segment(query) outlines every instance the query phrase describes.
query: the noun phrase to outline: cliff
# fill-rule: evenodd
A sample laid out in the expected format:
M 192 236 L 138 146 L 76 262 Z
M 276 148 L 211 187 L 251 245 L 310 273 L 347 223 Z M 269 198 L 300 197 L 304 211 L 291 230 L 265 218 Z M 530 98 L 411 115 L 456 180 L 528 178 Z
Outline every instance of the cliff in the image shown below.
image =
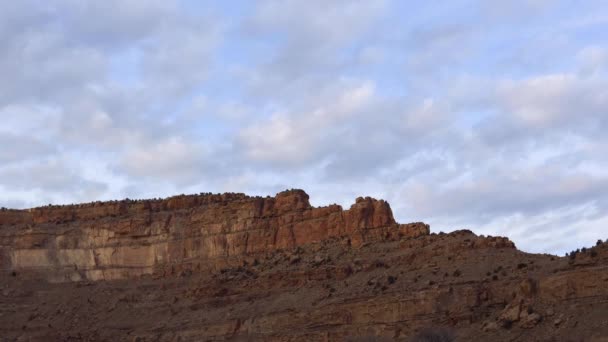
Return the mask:
M 522 253 L 505 237 L 478 236 L 466 229 L 447 234 L 431 234 L 425 223 L 398 224 L 394 219 L 390 206 L 385 201 L 359 197 L 347 211 L 336 205 L 316 208 L 310 205 L 308 195 L 300 190 L 290 190 L 271 197 L 250 197 L 243 194 L 205 194 L 174 197 L 162 200 L 123 201 L 0 211 L 0 335 L 2 341 L 219 341 L 407 341 L 428 327 L 444 327 L 459 341 L 605 341 L 608 336 L 608 244 L 598 241 L 598 245 L 566 257 Z
M 25 275 L 42 277 L 52 282 L 119 279 L 184 267 L 215 268 L 230 262 L 239 262 L 242 257 L 288 249 L 333 238 L 344 238 L 354 246 L 395 235 L 416 236 L 429 233 L 428 226 L 421 223 L 402 225 L 396 223 L 389 205 L 385 201 L 359 197 L 348 211 L 337 205 L 315 208 L 310 205 L 308 195 L 302 190 L 280 192 L 274 198 L 249 197 L 243 194 L 206 194 L 174 197 L 164 200 L 125 201 L 82 205 L 45 207 L 21 211 L 11 210 L 0 211 L 0 264 L 4 272 L 15 271 Z

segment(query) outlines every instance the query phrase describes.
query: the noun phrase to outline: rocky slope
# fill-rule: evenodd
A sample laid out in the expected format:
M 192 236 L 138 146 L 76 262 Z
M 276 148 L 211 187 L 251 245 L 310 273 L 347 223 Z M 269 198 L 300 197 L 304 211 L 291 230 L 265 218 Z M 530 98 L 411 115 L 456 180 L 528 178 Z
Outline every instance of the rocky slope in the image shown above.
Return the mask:
M 396 224 L 389 205 L 381 200 L 360 197 L 347 211 L 336 205 L 316 208 L 310 206 L 307 195 L 299 189 L 264 198 L 235 194 L 179 196 L 163 200 L 127 201 L 0 211 L 0 340 L 49 341 L 79 340 L 94 341 L 212 341 L 221 340 L 300 341 L 329 341 L 410 340 L 421 328 L 444 327 L 451 330 L 458 341 L 608 341 L 608 244 L 603 243 L 568 258 L 519 252 L 508 238 L 477 236 L 468 230 L 445 234 L 431 234 L 424 223 Z

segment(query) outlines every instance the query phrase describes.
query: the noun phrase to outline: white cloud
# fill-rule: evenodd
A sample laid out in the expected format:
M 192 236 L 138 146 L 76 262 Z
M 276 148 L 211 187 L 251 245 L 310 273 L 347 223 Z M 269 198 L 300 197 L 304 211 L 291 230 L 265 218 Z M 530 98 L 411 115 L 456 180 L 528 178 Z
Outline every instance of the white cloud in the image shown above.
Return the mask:
M 287 1 L 268 0 L 259 2 L 256 12 L 249 25 L 260 30 L 286 30 L 290 39 L 303 41 L 313 39 L 322 39 L 316 44 L 327 45 L 342 45 L 356 39 L 357 35 L 368 28 L 386 9 L 387 2 L 382 0 L 360 1 L 348 1 L 342 0 L 329 2 L 320 0 L 308 1 Z
M 608 70 L 608 48 L 600 46 L 595 45 L 593 46 L 588 46 L 582 49 L 577 55 L 581 65 L 581 72 L 584 74 L 592 74 Z
M 608 106 L 608 94 L 605 90 L 606 80 L 584 79 L 572 74 L 551 74 L 531 78 L 520 81 L 512 81 L 506 82 L 500 86 L 498 92 L 505 105 L 505 110 L 512 113 L 527 124 L 549 127 L 556 123 L 566 121 L 577 121 L 582 117 L 595 117 L 605 111 Z
M 59 158 L 51 158 L 36 162 L 31 161 L 16 165 L 11 165 L 0 168 L 0 186 L 10 191 L 34 191 L 45 194 L 45 197 L 54 197 L 53 194 L 60 193 L 68 193 L 72 199 L 82 200 L 101 196 L 107 188 L 106 184 L 93 180 L 83 178 L 80 174 L 77 167 L 73 166 L 68 162 Z
M 470 11 L 469 4 L 402 3 L 395 1 L 261 1 L 246 4 L 252 11 L 234 11 L 213 2 L 113 0 L 105 2 L 65 0 L 48 3 L 26 0 L 0 3 L 0 73 L 5 81 L 0 85 L 0 192 L 3 204 L 19 206 L 116 198 L 168 195 L 194 191 L 237 191 L 266 194 L 292 187 L 307 188 L 316 204 L 335 202 L 348 206 L 358 194 L 388 198 L 401 221 L 424 220 L 445 230 L 463 225 L 486 233 L 510 235 L 526 250 L 563 250 L 588 241 L 608 218 L 607 177 L 608 82 L 606 51 L 603 39 L 605 3 L 590 0 L 566 11 L 561 3 L 524 0 L 506 3 L 475 3 L 480 11 Z M 538 247 L 553 236 L 557 241 Z
M 219 160 L 214 161 L 212 156 L 208 149 L 203 145 L 187 141 L 180 137 L 172 137 L 165 140 L 152 143 L 152 145 L 143 145 L 128 149 L 117 167 L 123 172 L 134 178 L 146 180 L 166 182 L 172 182 L 183 185 L 199 182 L 204 179 L 204 176 L 220 170 L 210 170 L 218 166 Z
M 256 38 L 263 42 L 263 54 L 259 61 L 253 60 L 252 64 L 258 62 L 255 69 L 247 72 L 250 82 L 249 89 L 255 94 L 265 94 L 283 91 L 287 88 L 296 92 L 315 91 L 315 87 L 331 81 L 340 76 L 339 71 L 359 62 L 359 57 L 348 49 L 356 50 L 363 37 L 372 39 L 374 26 L 386 11 L 388 2 L 383 0 L 359 1 L 292 1 L 265 0 L 257 2 L 253 15 L 245 20 L 241 28 L 247 38 Z
M 435 100 L 431 98 L 426 98 L 419 105 L 406 113 L 405 118 L 405 129 L 410 132 L 417 131 L 428 131 L 433 129 L 438 126 L 444 125 L 449 118 L 447 116 L 449 112 L 447 108 L 439 108 L 439 106 Z
M 16 162 L 29 159 L 33 159 L 46 156 L 55 152 L 55 150 L 53 146 L 46 144 L 33 137 L 21 135 L 16 135 L 9 133 L 0 133 L 0 163 L 4 165 L 10 164 L 12 162 Z
M 314 102 L 311 107 L 295 112 L 283 112 L 275 113 L 270 119 L 246 128 L 241 132 L 241 141 L 244 145 L 248 157 L 254 161 L 270 162 L 279 164 L 298 165 L 308 162 L 318 162 L 330 146 L 326 145 L 328 137 L 333 133 L 342 129 L 345 123 L 360 114 L 374 101 L 374 84 L 367 82 L 353 82 L 345 81 L 342 87 L 321 89 L 319 94 L 310 97 Z

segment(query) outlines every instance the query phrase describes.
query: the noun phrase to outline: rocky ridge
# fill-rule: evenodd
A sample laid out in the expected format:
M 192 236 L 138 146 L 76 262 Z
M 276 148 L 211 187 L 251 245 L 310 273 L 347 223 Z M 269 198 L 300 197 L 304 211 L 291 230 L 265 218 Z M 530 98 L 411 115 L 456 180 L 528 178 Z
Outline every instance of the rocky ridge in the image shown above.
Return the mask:
M 337 205 L 316 208 L 311 206 L 306 192 L 291 189 L 271 197 L 250 197 L 243 194 L 205 194 L 173 197 L 165 200 L 123 201 L 0 211 L 0 336 L 7 340 L 58 341 L 68 340 L 185 341 L 245 340 L 278 341 L 410 340 L 417 332 L 429 327 L 444 327 L 452 331 L 458 341 L 606 341 L 608 329 L 608 244 L 602 242 L 567 257 L 522 253 L 507 238 L 478 236 L 467 230 L 432 235 L 425 223 L 398 224 L 387 202 L 361 197 L 346 211 Z
M 387 202 L 370 198 L 358 198 L 348 211 L 337 205 L 315 208 L 310 205 L 308 196 L 302 189 L 281 192 L 275 197 L 249 197 L 243 194 L 206 194 L 174 197 L 164 200 L 125 201 L 36 208 L 22 211 L 8 210 L 0 211 L 0 264 L 3 270 L 10 270 L 34 276 L 41 276 L 50 282 L 121 279 L 188 267 L 217 269 L 218 265 L 240 260 L 245 256 L 292 248 L 332 238 L 345 238 L 354 246 L 395 235 L 415 237 L 429 233 L 429 226 L 422 223 L 397 224 Z

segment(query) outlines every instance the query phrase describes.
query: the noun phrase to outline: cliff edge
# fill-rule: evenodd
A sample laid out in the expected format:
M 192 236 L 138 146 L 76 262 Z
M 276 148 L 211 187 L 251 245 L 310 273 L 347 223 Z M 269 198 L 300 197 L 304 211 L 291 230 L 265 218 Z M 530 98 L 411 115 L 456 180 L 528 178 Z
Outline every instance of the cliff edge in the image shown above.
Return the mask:
M 240 193 L 183 195 L 160 200 L 129 200 L 17 210 L 0 209 L 0 340 L 17 341 L 425 341 L 417 337 L 435 329 L 453 337 L 455 341 L 608 341 L 608 244 L 603 241 L 565 257 L 519 252 L 507 237 L 479 236 L 468 230 L 434 234 L 425 223 L 398 224 L 387 202 L 360 196 L 347 211 L 337 205 L 314 208 L 303 190 L 289 190 L 272 197 L 251 197 Z
M 308 196 L 303 190 L 290 190 L 279 193 L 274 197 L 250 197 L 243 194 L 217 194 L 183 195 L 161 200 L 102 202 L 80 205 L 53 206 L 22 210 L 0 210 L 0 263 L 3 272 L 15 272 L 34 277 L 41 277 L 52 282 L 120 279 L 187 267 L 214 269 L 229 262 L 240 262 L 242 257 L 288 249 L 333 238 L 343 238 L 355 247 L 367 242 L 398 236 L 412 237 L 429 234 L 429 226 L 422 223 L 400 224 L 395 222 L 390 206 L 386 201 L 360 197 L 347 211 L 337 205 L 315 208 L 310 205 Z

